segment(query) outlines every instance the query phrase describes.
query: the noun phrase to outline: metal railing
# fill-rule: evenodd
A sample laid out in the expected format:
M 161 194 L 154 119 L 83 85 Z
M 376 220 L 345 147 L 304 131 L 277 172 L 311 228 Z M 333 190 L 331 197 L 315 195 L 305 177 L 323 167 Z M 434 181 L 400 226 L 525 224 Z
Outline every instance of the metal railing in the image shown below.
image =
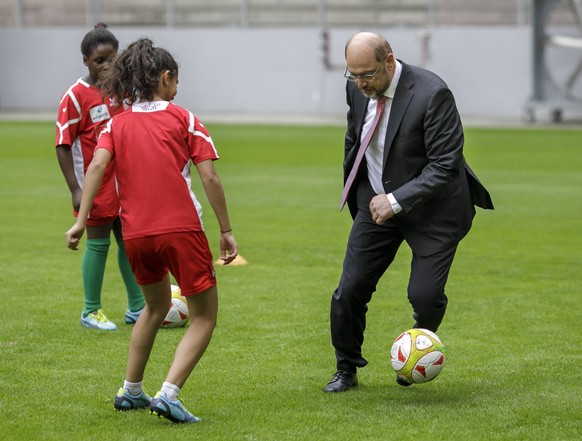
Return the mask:
M 445 25 L 477 26 L 486 25 L 523 26 L 531 23 L 531 0 L 490 0 L 486 1 L 472 0 L 211 0 L 126 0 L 122 2 L 115 0 L 0 0 L 0 27 L 17 27 L 90 26 L 102 20 L 111 26 L 161 26 L 170 28 L 181 27 L 314 27 L 384 27 L 388 26 L 409 27 L 425 27 Z

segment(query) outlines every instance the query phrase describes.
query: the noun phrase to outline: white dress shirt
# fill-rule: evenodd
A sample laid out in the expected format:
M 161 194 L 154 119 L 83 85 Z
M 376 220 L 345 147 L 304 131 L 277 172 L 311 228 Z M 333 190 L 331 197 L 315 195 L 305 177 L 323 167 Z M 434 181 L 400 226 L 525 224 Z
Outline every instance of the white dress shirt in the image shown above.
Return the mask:
M 382 182 L 383 166 L 384 146 L 391 107 L 394 96 L 402 71 L 402 66 L 400 62 L 395 60 L 396 65 L 394 75 L 389 87 L 384 93 L 386 97 L 385 108 L 377 129 L 365 153 L 368 171 L 368 177 L 372 188 L 376 194 L 384 194 L 385 191 Z M 371 127 L 376 114 L 377 100 L 371 99 L 369 102 L 362 133 L 367 133 Z M 395 214 L 403 210 L 391 193 L 387 195 Z

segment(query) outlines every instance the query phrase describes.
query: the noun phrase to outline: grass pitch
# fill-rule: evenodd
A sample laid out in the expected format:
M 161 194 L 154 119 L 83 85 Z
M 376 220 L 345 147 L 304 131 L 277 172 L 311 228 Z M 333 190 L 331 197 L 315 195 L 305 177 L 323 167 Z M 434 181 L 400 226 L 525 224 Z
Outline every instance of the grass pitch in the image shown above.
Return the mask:
M 216 164 L 227 193 L 235 236 L 248 266 L 217 267 L 220 301 L 219 321 L 212 344 L 180 394 L 187 407 L 204 421 L 191 426 L 176 426 L 142 412 L 114 413 L 112 399 L 122 382 L 131 327 L 122 323 L 126 302 L 112 244 L 103 290 L 104 310 L 120 329 L 109 334 L 81 328 L 78 321 L 82 308 L 80 267 L 82 253 L 66 250 L 63 234 L 73 222 L 68 191 L 58 167 L 53 146 L 53 123 L 0 123 L 0 439 L 7 440 L 244 440 L 575 440 L 582 434 L 581 410 L 582 382 L 580 232 L 582 228 L 582 130 L 466 130 L 466 158 L 492 194 L 496 211 L 478 211 L 473 229 L 460 246 L 447 288 L 450 305 L 439 334 L 446 346 L 448 359 L 442 374 L 431 383 L 404 388 L 397 386 L 388 360 L 391 341 L 413 323 L 405 294 L 410 254 L 405 246 L 383 279 L 370 305 L 364 352 L 371 364 L 360 372 L 358 389 L 333 396 L 320 391 L 334 372 L 334 358 L 329 335 L 329 301 L 339 277 L 350 222 L 348 214 L 336 211 L 340 195 L 343 128 L 208 125 L 222 157 Z M 146 373 L 145 388 L 152 395 L 160 386 L 183 330 L 160 330 Z M 218 253 L 218 229 L 210 208 L 206 202 L 205 224 L 213 252 Z M 199 182 L 194 181 L 195 191 L 205 203 Z

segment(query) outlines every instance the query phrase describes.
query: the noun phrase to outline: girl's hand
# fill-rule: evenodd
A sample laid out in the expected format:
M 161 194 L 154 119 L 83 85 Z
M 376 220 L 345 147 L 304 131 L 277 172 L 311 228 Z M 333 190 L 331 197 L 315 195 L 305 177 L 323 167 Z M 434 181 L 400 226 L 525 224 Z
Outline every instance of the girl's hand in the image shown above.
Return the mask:
M 78 250 L 78 247 L 80 240 L 84 233 L 85 227 L 76 223 L 65 233 L 65 238 L 67 243 L 67 247 L 72 250 Z
M 238 247 L 231 230 L 225 233 L 221 233 L 220 244 L 221 255 L 220 259 L 224 262 L 224 265 L 227 265 L 233 261 L 237 257 L 238 253 Z

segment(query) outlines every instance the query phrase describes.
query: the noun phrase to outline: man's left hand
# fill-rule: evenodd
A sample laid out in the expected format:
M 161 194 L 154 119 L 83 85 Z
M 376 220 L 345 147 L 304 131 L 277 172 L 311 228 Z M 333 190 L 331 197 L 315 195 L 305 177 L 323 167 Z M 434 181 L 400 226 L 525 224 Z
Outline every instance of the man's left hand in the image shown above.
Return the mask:
M 371 201 L 369 206 L 372 218 L 376 224 L 381 225 L 385 223 L 389 219 L 394 216 L 394 212 L 391 205 L 388 200 L 386 194 L 381 194 L 373 197 Z

